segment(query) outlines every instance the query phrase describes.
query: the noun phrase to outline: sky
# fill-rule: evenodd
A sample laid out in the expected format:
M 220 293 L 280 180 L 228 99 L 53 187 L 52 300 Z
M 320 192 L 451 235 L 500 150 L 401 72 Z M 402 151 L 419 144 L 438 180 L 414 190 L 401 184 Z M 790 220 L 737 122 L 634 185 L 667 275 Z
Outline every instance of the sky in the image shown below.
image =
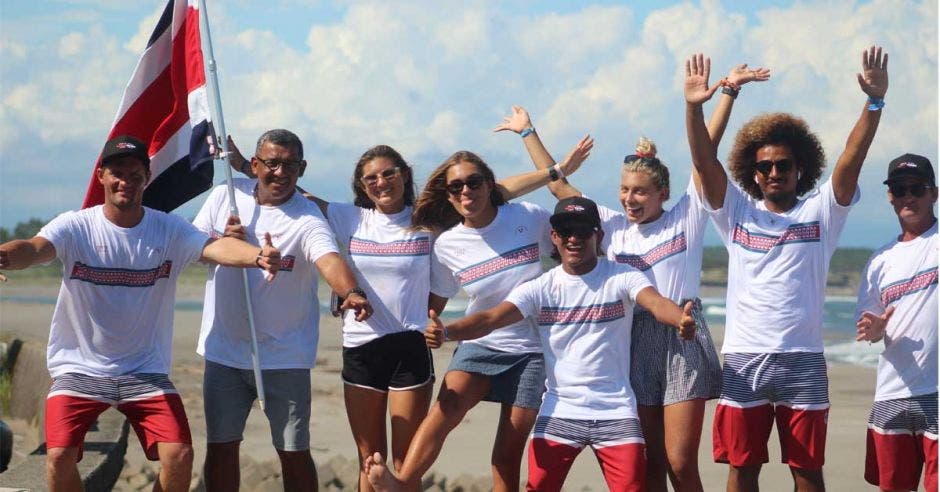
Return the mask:
M 718 154 L 724 161 L 739 127 L 762 112 L 786 111 L 804 118 L 825 146 L 829 175 L 866 100 L 856 81 L 864 48 L 879 43 L 889 55 L 890 82 L 882 122 L 860 177 L 862 198 L 848 218 L 839 246 L 877 247 L 894 237 L 899 228 L 882 186 L 889 160 L 909 151 L 938 162 L 938 10 L 937 1 L 751 1 L 651 2 L 489 1 L 209 0 L 207 8 L 219 73 L 226 129 L 247 153 L 266 128 L 289 128 L 303 138 L 308 169 L 298 184 L 327 200 L 351 201 L 350 180 L 354 164 L 365 150 L 379 143 L 396 147 L 416 170 L 419 186 L 432 169 L 457 150 L 471 150 L 482 156 L 501 178 L 533 169 L 518 135 L 490 131 L 515 103 L 527 108 L 545 145 L 558 160 L 588 132 L 597 140 L 591 157 L 570 181 L 597 202 L 616 209 L 620 164 L 641 135 L 653 139 L 672 174 L 673 203 L 688 184 L 690 160 L 684 125 L 684 61 L 695 52 L 711 56 L 714 82 L 739 63 L 771 68 L 771 81 L 743 86 Z M 80 207 L 92 169 L 112 123 L 125 86 L 163 7 L 164 1 L 86 0 L 10 1 L 0 2 L 0 226 L 9 228 L 34 216 L 45 220 Z M 555 200 L 541 189 L 524 198 L 550 208 Z M 176 210 L 184 217 L 194 217 L 204 195 Z M 216 182 L 225 176 L 217 163 Z M 713 231 L 706 243 L 719 244 Z

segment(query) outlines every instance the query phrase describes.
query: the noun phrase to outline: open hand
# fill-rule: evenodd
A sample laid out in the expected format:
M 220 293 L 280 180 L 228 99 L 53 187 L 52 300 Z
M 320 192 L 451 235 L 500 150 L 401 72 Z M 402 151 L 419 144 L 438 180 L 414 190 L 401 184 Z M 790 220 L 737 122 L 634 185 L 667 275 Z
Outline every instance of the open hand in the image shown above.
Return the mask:
M 269 275 L 267 279 L 269 283 L 273 281 L 281 265 L 281 256 L 279 250 L 272 245 L 270 233 L 265 232 L 264 243 L 260 252 L 256 259 L 256 265 L 260 268 L 266 271 Z
M 566 156 L 563 161 L 558 164 L 564 176 L 569 176 L 578 170 L 581 165 L 589 156 L 594 144 L 594 139 L 589 135 L 585 135 Z
M 434 309 L 429 309 L 429 321 L 424 334 L 427 346 L 433 349 L 440 348 L 445 340 L 444 326 Z
M 884 337 L 886 325 L 895 310 L 895 306 L 889 306 L 881 316 L 867 311 L 863 313 L 861 319 L 856 323 L 857 331 L 856 341 L 861 341 L 878 342 Z
M 687 301 L 683 308 L 683 312 L 678 326 L 679 336 L 684 340 L 692 340 L 694 337 L 696 329 L 696 322 L 692 314 L 693 304 L 691 301 Z
M 770 70 L 766 68 L 760 67 L 756 69 L 748 69 L 747 64 L 742 64 L 734 67 L 730 70 L 726 78 L 731 83 L 739 86 L 752 81 L 767 81 L 770 77 Z
M 340 307 L 340 311 L 344 311 L 351 308 L 354 311 L 356 320 L 360 322 L 364 321 L 372 315 L 373 309 L 370 302 L 364 297 L 357 293 L 352 293 L 345 297 L 344 301 Z
M 710 58 L 705 58 L 703 54 L 699 53 L 691 57 L 686 63 L 686 80 L 684 86 L 684 92 L 687 103 L 695 105 L 699 105 L 710 99 L 714 93 L 721 85 L 716 83 L 713 87 L 709 87 L 708 82 L 710 74 Z
M 496 132 L 509 130 L 520 134 L 523 130 L 532 126 L 529 115 L 523 107 L 514 104 L 511 109 L 511 114 L 503 118 L 503 122 L 496 126 L 492 131 Z
M 884 98 L 888 87 L 888 74 L 887 70 L 888 62 L 888 53 L 882 54 L 882 47 L 872 45 L 869 49 L 864 51 L 862 59 L 863 72 L 856 75 L 861 88 L 869 97 L 876 98 Z

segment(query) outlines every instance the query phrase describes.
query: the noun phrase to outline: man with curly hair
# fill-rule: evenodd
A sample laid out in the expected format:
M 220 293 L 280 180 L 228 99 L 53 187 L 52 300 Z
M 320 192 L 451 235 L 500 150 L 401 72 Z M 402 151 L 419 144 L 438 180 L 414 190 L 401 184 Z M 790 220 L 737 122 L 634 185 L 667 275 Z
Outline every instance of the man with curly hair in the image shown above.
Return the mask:
M 708 87 L 710 61 L 699 54 L 687 62 L 685 87 L 687 128 L 693 163 L 701 178 L 701 195 L 729 253 L 727 312 L 721 394 L 713 425 L 713 452 L 716 462 L 730 463 L 728 491 L 757 490 L 761 464 L 768 462 L 767 442 L 775 419 L 780 440 L 783 461 L 789 465 L 797 491 L 824 490 L 823 468 L 829 401 L 822 335 L 823 307 L 828 266 L 851 206 L 859 199 L 857 183 L 861 167 L 878 127 L 888 83 L 887 54 L 874 45 L 863 53 L 863 73 L 856 75 L 860 86 L 868 98 L 829 179 L 816 189 L 825 163 L 821 144 L 802 119 L 783 113 L 764 114 L 747 123 L 737 135 L 729 167 L 734 183 L 729 180 L 719 161 L 703 119 L 702 105 L 720 86 Z

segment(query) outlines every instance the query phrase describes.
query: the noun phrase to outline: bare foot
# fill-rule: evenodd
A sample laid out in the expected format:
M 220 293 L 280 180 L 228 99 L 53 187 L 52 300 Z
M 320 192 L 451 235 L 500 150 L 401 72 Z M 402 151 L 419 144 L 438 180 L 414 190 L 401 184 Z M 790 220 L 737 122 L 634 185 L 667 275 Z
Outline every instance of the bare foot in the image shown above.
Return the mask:
M 380 453 L 376 452 L 365 460 L 364 467 L 368 480 L 376 492 L 399 492 L 404 490 L 403 484 L 397 479 L 388 467 Z

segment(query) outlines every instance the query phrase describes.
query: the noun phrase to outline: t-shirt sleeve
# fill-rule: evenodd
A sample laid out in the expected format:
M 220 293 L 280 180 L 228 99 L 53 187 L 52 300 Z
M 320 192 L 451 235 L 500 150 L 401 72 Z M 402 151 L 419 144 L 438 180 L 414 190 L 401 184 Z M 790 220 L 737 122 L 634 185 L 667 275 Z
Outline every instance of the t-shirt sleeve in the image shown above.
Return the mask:
M 540 307 L 540 295 L 541 277 L 539 277 L 525 282 L 513 288 L 507 296 L 506 301 L 511 303 L 526 317 L 537 317 Z
M 73 238 L 75 222 L 75 212 L 64 212 L 42 227 L 36 235 L 49 241 L 55 248 L 57 257 L 64 262 L 66 261 L 65 255 L 73 249 Z
M 342 203 L 330 202 L 327 208 L 327 220 L 333 232 L 338 239 L 345 244 L 346 239 L 352 234 L 352 230 L 359 221 L 360 208 L 352 204 Z
M 690 235 L 697 237 L 704 233 L 704 228 L 708 218 L 708 214 L 703 201 L 696 188 L 691 177 L 686 192 L 686 193 L 675 206 L 682 206 L 685 219 L 685 230 L 690 231 Z
M 816 198 L 820 201 L 819 205 L 822 209 L 822 221 L 823 235 L 827 251 L 833 252 L 837 246 L 838 240 L 851 208 L 860 200 L 860 191 L 857 185 L 852 199 L 848 205 L 840 205 L 836 199 L 832 183 L 831 176 L 819 189 L 819 193 Z
M 631 302 L 636 303 L 636 298 L 640 291 L 647 287 L 653 287 L 646 275 L 638 270 L 627 265 L 623 265 L 621 272 L 618 276 L 619 280 L 619 297 L 624 298 L 628 298 Z
M 173 255 L 175 260 L 181 261 L 183 267 L 184 266 L 199 260 L 201 257 L 206 244 L 210 239 L 208 234 L 198 229 L 192 224 L 181 217 L 173 214 L 167 214 L 167 218 L 172 224 L 174 240 L 170 243 L 174 251 Z
M 312 263 L 316 262 L 320 257 L 330 253 L 339 253 L 331 230 L 326 220 L 319 213 L 305 218 L 304 225 L 306 231 L 303 237 L 303 249 L 308 260 Z
M 221 236 L 225 231 L 215 231 L 215 226 L 218 222 L 218 214 L 223 210 L 221 201 L 225 196 L 227 191 L 224 185 L 222 186 L 217 186 L 209 195 L 193 221 L 193 227 L 212 237 Z
M 864 312 L 868 311 L 874 314 L 882 314 L 886 308 L 883 304 L 881 299 L 878 280 L 878 269 L 875 264 L 875 257 L 873 256 L 866 265 L 862 273 L 854 319 L 859 320 Z
M 549 257 L 553 250 L 553 244 L 551 241 L 551 226 L 549 221 L 551 214 L 548 210 L 540 206 L 526 202 L 519 203 L 525 207 L 527 212 L 530 216 L 531 223 L 534 224 L 538 231 L 538 240 L 540 255 L 545 257 Z
M 431 270 L 430 291 L 435 295 L 446 298 L 451 298 L 455 296 L 459 290 L 459 284 L 452 270 L 445 265 L 438 254 L 437 245 L 436 243 L 431 253 Z
M 720 236 L 723 243 L 727 247 L 731 240 L 730 234 L 734 227 L 734 223 L 738 214 L 738 210 L 748 202 L 745 192 L 729 180 L 726 180 L 727 186 L 724 201 L 721 208 L 713 210 L 707 200 L 699 201 L 706 213 L 710 216 Z

